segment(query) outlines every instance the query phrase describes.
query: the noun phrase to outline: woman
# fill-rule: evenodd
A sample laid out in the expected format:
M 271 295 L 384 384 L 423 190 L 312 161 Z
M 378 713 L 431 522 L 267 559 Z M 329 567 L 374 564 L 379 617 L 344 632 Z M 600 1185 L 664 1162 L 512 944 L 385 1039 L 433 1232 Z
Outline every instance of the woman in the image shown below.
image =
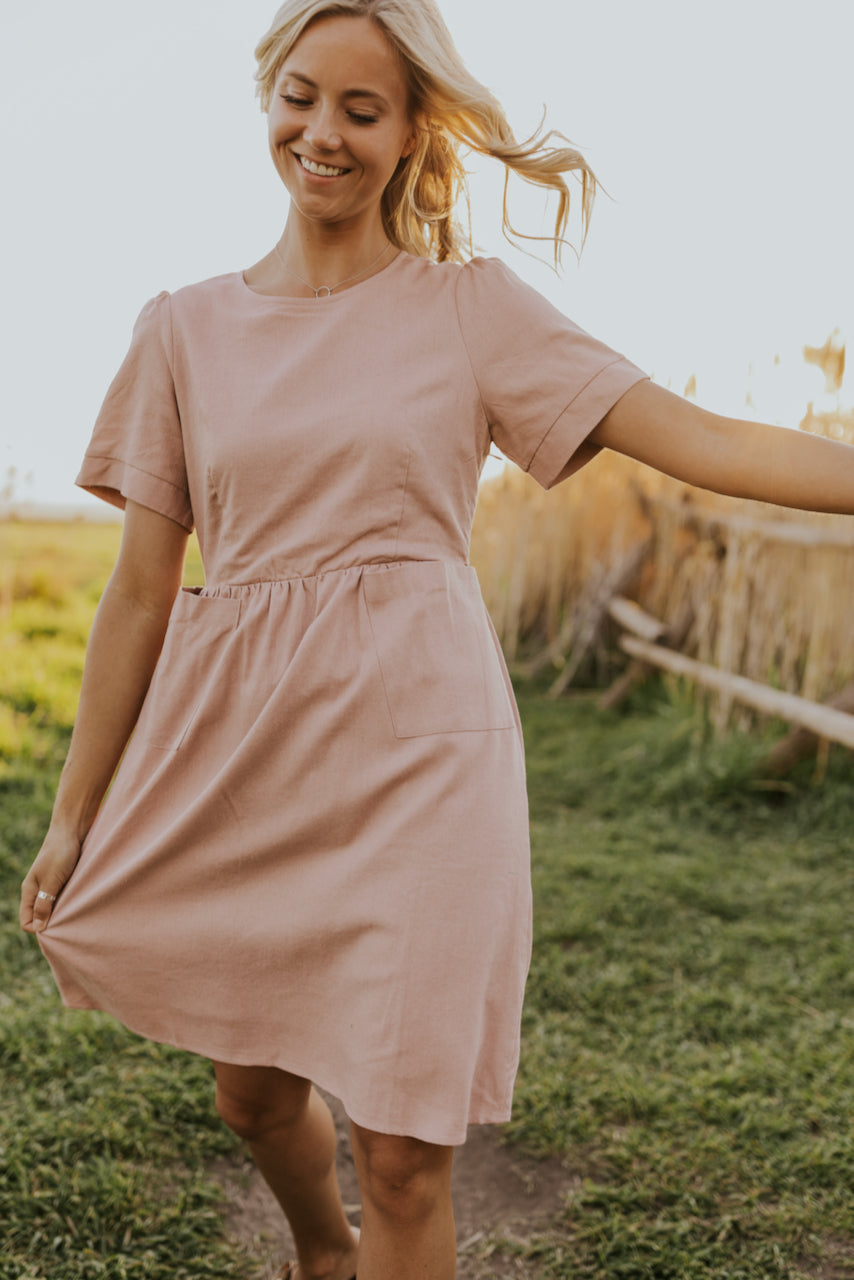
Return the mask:
M 21 925 L 38 935 L 68 1005 L 109 1010 L 137 1032 L 213 1059 L 220 1115 L 243 1138 L 291 1222 L 300 1260 L 281 1269 L 292 1280 L 351 1280 L 388 1280 L 447 1280 L 456 1273 L 450 1186 L 451 1156 L 472 1122 L 501 1122 L 509 1116 L 531 935 L 527 821 L 520 726 L 506 671 L 466 556 L 479 472 L 492 440 L 548 488 L 609 447 L 694 484 L 792 506 L 854 513 L 854 451 L 828 441 L 713 415 L 652 385 L 633 364 L 581 332 L 496 260 L 467 262 L 451 213 L 462 175 L 456 147 L 463 142 L 561 194 L 555 246 L 567 222 L 566 171 L 579 173 L 587 215 L 595 183 L 581 156 L 541 138 L 516 146 L 498 104 L 464 69 L 431 0 L 287 0 L 255 52 L 273 162 L 291 198 L 287 222 L 277 246 L 253 267 L 155 297 L 142 309 L 127 357 L 107 395 L 77 482 L 126 510 L 121 550 L 92 631 L 77 722 L 48 834 L 23 887 Z M 335 1128 L 312 1080 L 342 1097 L 350 1117 L 363 1206 L 361 1240 L 346 1223 L 334 1173 Z M 179 591 L 187 534 L 198 528 L 208 583 L 202 591 Z

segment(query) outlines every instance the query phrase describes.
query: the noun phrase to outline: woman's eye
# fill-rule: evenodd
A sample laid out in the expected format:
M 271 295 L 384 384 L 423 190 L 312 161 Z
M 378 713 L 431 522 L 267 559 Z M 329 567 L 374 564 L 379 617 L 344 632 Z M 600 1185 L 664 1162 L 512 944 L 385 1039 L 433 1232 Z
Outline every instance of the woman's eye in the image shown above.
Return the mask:
M 312 100 L 287 93 L 283 93 L 279 96 L 289 105 L 299 109 L 312 107 Z M 378 117 L 373 115 L 350 111 L 349 116 L 356 123 L 360 125 L 372 125 L 377 123 Z

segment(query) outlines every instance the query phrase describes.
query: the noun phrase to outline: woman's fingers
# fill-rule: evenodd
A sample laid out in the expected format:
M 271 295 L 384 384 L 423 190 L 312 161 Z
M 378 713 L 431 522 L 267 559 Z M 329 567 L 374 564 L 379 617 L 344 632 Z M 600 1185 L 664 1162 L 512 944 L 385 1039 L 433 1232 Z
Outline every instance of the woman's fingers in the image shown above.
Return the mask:
M 41 888 L 37 889 L 33 903 L 31 927 L 33 931 L 38 932 L 45 927 L 48 922 L 58 895 Z
M 22 885 L 20 915 L 20 925 L 26 931 L 32 933 L 41 932 L 49 922 L 56 900 L 70 877 L 79 858 L 81 843 L 75 838 L 49 832 L 40 852 Z
M 48 922 L 62 885 L 53 883 L 52 879 L 46 877 L 42 880 L 31 870 L 22 887 L 20 918 L 21 928 L 30 933 L 40 932 Z

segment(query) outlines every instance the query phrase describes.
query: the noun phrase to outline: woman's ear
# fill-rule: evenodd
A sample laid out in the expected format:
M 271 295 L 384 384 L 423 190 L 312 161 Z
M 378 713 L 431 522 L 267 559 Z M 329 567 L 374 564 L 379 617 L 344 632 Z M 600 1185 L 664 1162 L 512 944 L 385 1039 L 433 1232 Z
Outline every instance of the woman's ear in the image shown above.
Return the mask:
M 417 110 L 410 118 L 410 127 L 405 144 L 401 152 L 401 159 L 406 159 L 417 149 L 422 135 L 429 131 L 428 120 L 423 110 Z

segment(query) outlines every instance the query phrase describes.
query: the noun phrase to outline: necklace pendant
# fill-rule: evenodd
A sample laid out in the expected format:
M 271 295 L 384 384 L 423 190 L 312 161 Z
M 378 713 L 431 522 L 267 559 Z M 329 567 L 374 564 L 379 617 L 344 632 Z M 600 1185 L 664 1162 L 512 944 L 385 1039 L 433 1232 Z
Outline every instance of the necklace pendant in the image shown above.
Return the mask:
M 315 296 L 318 298 L 331 296 L 333 292 L 333 287 L 325 286 L 321 286 L 315 290 Z

